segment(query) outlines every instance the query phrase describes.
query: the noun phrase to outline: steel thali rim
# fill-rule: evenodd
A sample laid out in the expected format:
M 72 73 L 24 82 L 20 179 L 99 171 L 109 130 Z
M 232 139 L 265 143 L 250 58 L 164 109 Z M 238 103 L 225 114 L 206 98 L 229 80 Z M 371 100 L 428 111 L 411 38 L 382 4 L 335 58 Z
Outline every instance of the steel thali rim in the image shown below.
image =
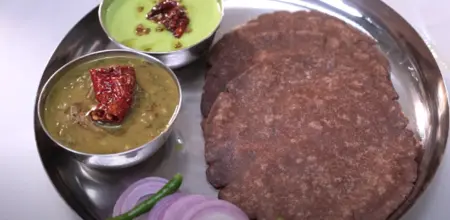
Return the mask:
M 356 0 L 352 0 L 343 2 L 360 7 L 365 4 L 374 4 L 378 7 L 382 7 L 387 18 L 390 16 L 400 21 L 401 25 L 408 30 L 406 31 L 413 34 L 408 38 L 418 39 L 419 44 L 411 45 L 405 45 L 413 48 L 408 48 L 408 52 L 413 55 L 421 73 L 428 74 L 424 69 L 429 69 L 434 70 L 437 68 L 438 73 L 434 72 L 433 77 L 437 74 L 442 78 L 436 63 L 431 53 L 424 42 L 413 28 L 386 4 L 380 1 L 372 1 Z M 445 138 L 441 140 L 437 150 L 436 156 L 430 166 L 426 167 L 427 174 L 424 176 L 422 182 L 415 187 L 415 191 L 405 202 L 400 208 L 393 213 L 390 219 L 398 219 L 408 210 L 425 190 L 428 184 L 432 179 L 439 165 L 446 146 L 448 131 L 448 109 L 446 89 L 444 88 L 443 96 L 445 99 L 442 109 L 439 110 L 439 118 L 437 119 L 441 125 L 441 134 L 445 134 Z M 60 175 L 51 175 L 55 173 L 49 170 L 55 169 L 48 164 L 44 163 L 45 168 L 56 189 L 73 210 L 84 219 L 98 219 L 98 217 L 81 202 L 73 192 L 67 189 L 63 180 Z M 267 2 L 272 2 L 276 4 L 283 4 L 287 6 L 291 6 L 297 8 L 304 8 L 311 5 L 316 6 L 314 3 L 320 3 L 320 5 L 328 5 L 327 0 L 318 1 L 308 0 L 297 1 L 291 0 L 263 0 Z M 93 19 L 93 16 L 97 16 L 96 9 L 92 10 L 89 14 L 80 21 L 87 19 Z M 389 30 L 393 36 L 399 37 L 399 33 L 394 30 Z M 46 72 L 55 58 L 55 54 L 47 65 Z M 39 149 L 42 161 L 46 153 Z M 223 3 L 232 2 L 239 2 L 235 0 L 224 0 Z M 421 47 L 419 52 L 415 52 L 413 47 Z M 248 5 L 259 1 L 257 0 L 249 0 Z M 40 127 L 36 123 L 36 113 L 35 116 L 35 127 Z M 229 7 L 239 7 L 238 3 Z M 102 37 L 109 41 L 106 35 Z M 39 91 L 42 87 L 42 78 Z M 227 9 L 226 4 L 222 8 Z M 374 18 L 369 14 L 368 18 Z M 38 128 L 35 133 L 40 132 Z M 66 40 L 64 39 L 61 44 Z

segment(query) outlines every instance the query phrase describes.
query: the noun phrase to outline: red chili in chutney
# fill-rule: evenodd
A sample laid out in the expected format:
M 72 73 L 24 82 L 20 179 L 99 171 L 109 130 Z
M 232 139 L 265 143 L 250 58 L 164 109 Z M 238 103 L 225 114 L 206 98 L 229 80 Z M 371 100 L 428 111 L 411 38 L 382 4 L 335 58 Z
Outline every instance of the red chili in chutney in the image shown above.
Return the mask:
M 94 110 L 90 112 L 90 116 L 93 121 L 116 124 L 122 122 L 131 106 L 133 101 L 133 96 L 136 84 L 136 75 L 134 67 L 124 65 L 122 66 L 114 66 L 103 68 L 99 68 L 91 69 L 90 72 L 91 80 L 93 84 L 93 89 L 95 93 L 95 97 L 98 103 L 98 104 Z
M 186 10 L 178 1 L 174 0 L 164 0 L 159 2 L 156 6 L 155 5 L 147 15 L 147 19 L 155 22 L 164 25 L 166 29 L 173 33 L 176 38 L 180 38 L 185 32 L 189 24 L 190 20 L 187 14 Z

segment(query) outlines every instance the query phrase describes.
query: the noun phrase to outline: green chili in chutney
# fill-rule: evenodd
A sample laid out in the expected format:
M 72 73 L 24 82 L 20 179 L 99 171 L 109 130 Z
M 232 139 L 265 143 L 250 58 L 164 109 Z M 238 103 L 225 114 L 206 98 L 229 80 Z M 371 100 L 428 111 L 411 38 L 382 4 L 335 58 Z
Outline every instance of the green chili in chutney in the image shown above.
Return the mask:
M 176 83 L 170 74 L 160 67 L 151 64 L 146 61 L 137 58 L 111 57 L 85 63 L 68 70 L 55 84 L 51 89 L 45 101 L 43 119 L 45 127 L 53 138 L 62 144 L 76 151 L 94 154 L 109 154 L 123 152 L 141 146 L 150 141 L 165 131 L 179 103 L 179 91 Z M 136 84 L 131 107 L 121 124 L 112 126 L 104 126 L 92 121 L 89 114 L 98 104 L 94 93 L 89 71 L 94 68 L 104 68 L 117 65 L 132 66 L 135 70 Z

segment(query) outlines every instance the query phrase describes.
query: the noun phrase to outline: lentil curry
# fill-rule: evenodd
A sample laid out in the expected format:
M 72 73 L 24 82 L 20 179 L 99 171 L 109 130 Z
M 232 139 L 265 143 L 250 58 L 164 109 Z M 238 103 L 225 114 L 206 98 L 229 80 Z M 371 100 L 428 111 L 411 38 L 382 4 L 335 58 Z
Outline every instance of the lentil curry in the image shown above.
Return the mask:
M 123 152 L 140 146 L 154 139 L 166 129 L 178 105 L 179 99 L 179 92 L 175 81 L 170 74 L 163 69 L 138 58 L 133 59 L 122 57 L 114 57 L 92 61 L 78 66 L 66 72 L 51 89 L 45 101 L 43 122 L 51 136 L 62 144 L 76 151 L 94 154 L 109 154 Z M 93 85 L 91 78 L 93 70 L 106 71 L 108 70 L 124 68 L 135 72 L 128 81 L 132 82 L 134 92 L 129 93 L 132 101 L 121 102 L 119 98 L 111 103 L 131 104 L 122 110 L 127 112 L 124 118 L 120 118 L 120 123 L 106 124 L 92 120 L 91 113 L 102 106 L 99 97 L 106 97 L 94 89 L 102 87 Z M 118 94 L 111 94 L 117 98 Z M 105 85 L 110 85 L 108 81 Z M 109 107 L 105 107 L 106 112 Z

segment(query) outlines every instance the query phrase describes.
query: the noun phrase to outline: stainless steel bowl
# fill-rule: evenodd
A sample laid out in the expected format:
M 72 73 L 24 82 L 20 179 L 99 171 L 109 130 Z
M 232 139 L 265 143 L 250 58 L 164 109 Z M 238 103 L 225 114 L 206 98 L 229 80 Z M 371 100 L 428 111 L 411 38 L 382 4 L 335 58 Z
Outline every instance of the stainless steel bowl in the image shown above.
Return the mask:
M 179 82 L 176 76 L 171 69 L 166 66 L 157 59 L 149 55 L 138 52 L 126 50 L 103 50 L 105 51 L 94 52 L 78 58 L 70 62 L 63 66 L 54 73 L 45 84 L 42 89 L 38 99 L 37 109 L 38 117 L 41 126 L 48 137 L 55 143 L 69 152 L 77 159 L 88 166 L 94 168 L 121 168 L 133 166 L 146 159 L 152 155 L 163 146 L 171 133 L 173 124 L 179 113 L 182 98 L 181 87 Z M 141 146 L 124 152 L 113 154 L 92 154 L 76 151 L 64 145 L 55 139 L 48 131 L 43 120 L 43 113 L 45 106 L 45 102 L 51 89 L 64 73 L 68 70 L 80 64 L 91 61 L 110 57 L 126 57 L 143 59 L 161 68 L 171 75 L 177 86 L 179 93 L 179 97 L 178 104 L 169 122 L 165 131 L 152 140 Z
M 106 18 L 106 12 L 109 7 L 114 0 L 103 0 L 100 4 L 98 11 L 98 14 L 101 27 L 108 37 L 113 43 L 119 47 L 124 49 L 137 51 L 151 55 L 155 57 L 172 69 L 176 69 L 187 65 L 193 62 L 209 51 L 209 49 L 213 42 L 216 33 L 222 21 L 224 13 L 223 5 L 222 0 L 217 0 L 220 5 L 221 9 L 221 19 L 215 28 L 207 37 L 203 39 L 199 42 L 189 47 L 178 50 L 171 51 L 165 52 L 150 52 L 138 50 L 127 46 L 115 40 L 109 33 L 104 23 L 104 19 Z

